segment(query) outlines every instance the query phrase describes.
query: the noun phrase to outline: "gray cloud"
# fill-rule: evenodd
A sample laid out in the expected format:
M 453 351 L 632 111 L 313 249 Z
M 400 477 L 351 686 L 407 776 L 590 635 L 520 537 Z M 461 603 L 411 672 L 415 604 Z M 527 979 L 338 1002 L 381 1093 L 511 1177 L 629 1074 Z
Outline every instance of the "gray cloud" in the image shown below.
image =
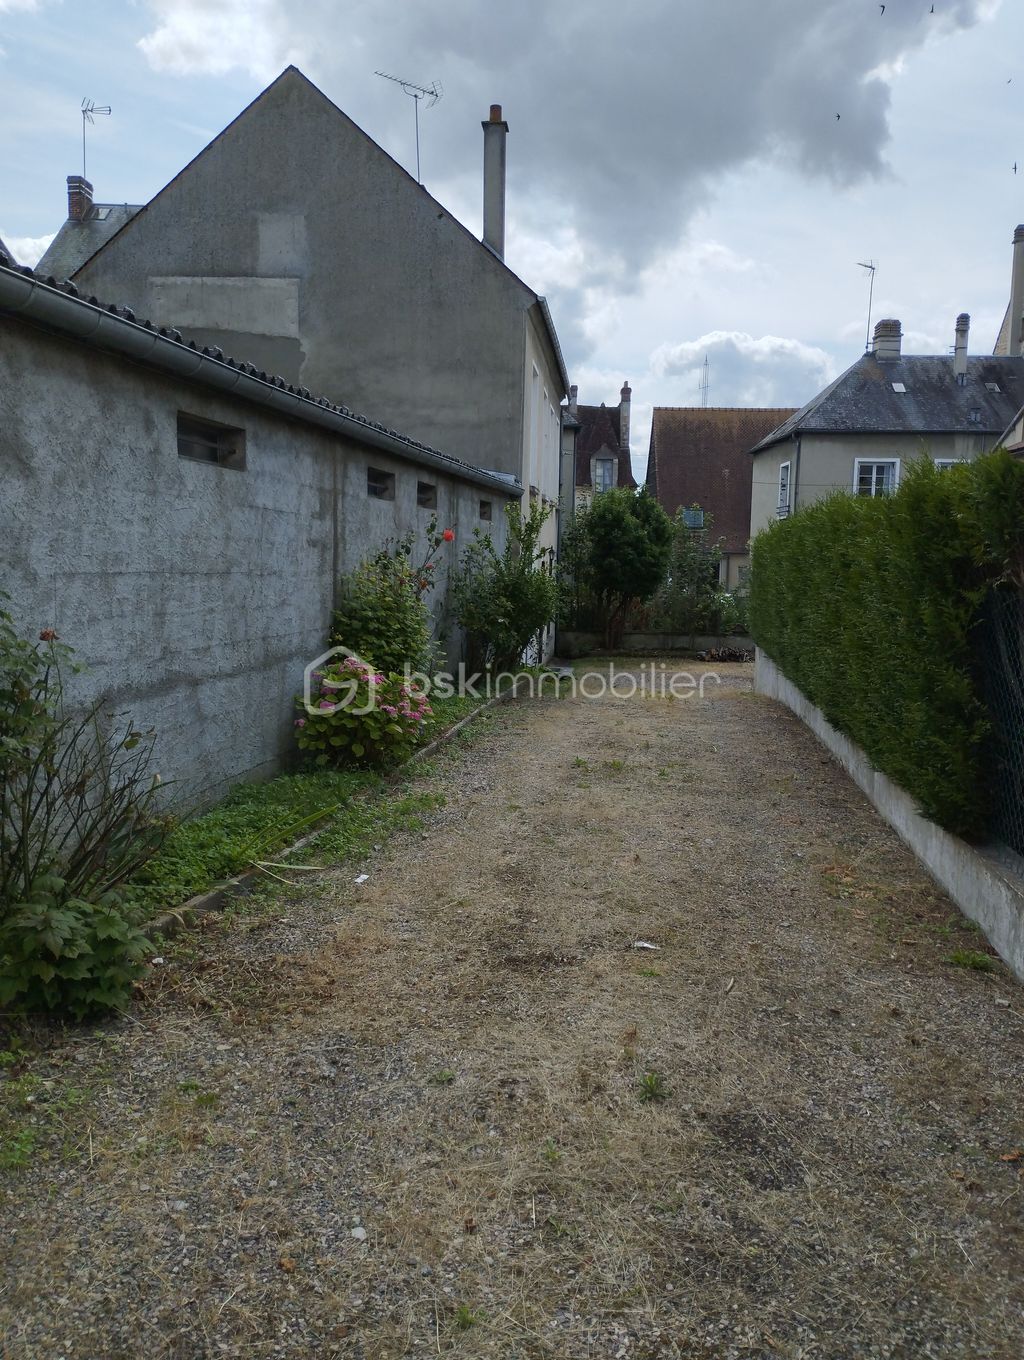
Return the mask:
M 889 0 L 883 17 L 875 0 L 647 0 L 624 11 L 619 0 L 570 0 L 557 6 L 536 0 L 497 5 L 474 0 L 349 0 L 306 0 L 299 15 L 286 0 L 224 0 L 216 7 L 194 0 L 150 0 L 158 25 L 139 45 L 160 70 L 221 72 L 237 65 L 265 78 L 295 59 L 352 115 L 406 143 L 411 122 L 410 101 L 371 74 L 377 67 L 426 84 L 440 78 L 446 90 L 444 103 L 423 115 L 424 155 L 427 182 L 443 182 L 480 161 L 478 120 L 491 102 L 502 102 L 513 129 L 509 192 L 542 196 L 552 226 L 573 226 L 584 240 L 635 265 L 679 237 L 696 208 L 708 199 L 716 175 L 754 160 L 793 164 L 808 174 L 844 186 L 883 173 L 889 103 L 888 72 L 936 33 L 970 26 L 992 9 L 992 0 L 943 0 L 932 16 L 923 0 Z
M 691 379 L 689 385 L 695 390 L 704 358 L 708 356 L 714 405 L 776 406 L 800 406 L 836 376 L 834 362 L 826 351 L 794 339 L 769 335 L 756 338 L 742 332 L 713 331 L 694 340 L 660 347 L 651 357 L 650 371 L 655 380 Z

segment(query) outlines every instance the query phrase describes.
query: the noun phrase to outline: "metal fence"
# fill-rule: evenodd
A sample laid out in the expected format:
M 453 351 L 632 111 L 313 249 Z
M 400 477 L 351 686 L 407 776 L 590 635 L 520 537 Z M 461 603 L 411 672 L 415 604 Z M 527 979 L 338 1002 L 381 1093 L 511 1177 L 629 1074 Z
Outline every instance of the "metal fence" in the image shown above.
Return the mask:
M 992 838 L 1024 857 L 1024 593 L 1014 588 L 994 590 L 988 602 L 983 633 L 982 657 L 985 694 L 993 726 L 991 786 L 993 797 Z

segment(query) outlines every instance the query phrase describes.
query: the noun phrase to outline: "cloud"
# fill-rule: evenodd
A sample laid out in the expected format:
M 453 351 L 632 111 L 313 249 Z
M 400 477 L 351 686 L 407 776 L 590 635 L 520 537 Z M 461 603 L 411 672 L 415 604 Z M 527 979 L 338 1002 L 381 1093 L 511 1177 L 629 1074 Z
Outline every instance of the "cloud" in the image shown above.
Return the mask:
M 149 8 L 155 12 L 158 20 L 156 28 L 137 43 L 154 70 L 179 75 L 223 75 L 235 69 L 243 69 L 258 79 L 269 80 L 291 61 L 293 51 L 289 37 L 288 10 L 276 0 L 219 0 L 215 5 L 206 0 L 150 0 Z
M 796 339 L 767 335 L 757 338 L 740 331 L 712 331 L 694 340 L 660 346 L 651 356 L 650 371 L 654 380 L 675 379 L 696 391 L 705 356 L 709 359 L 711 392 L 715 406 L 800 406 L 836 377 L 835 362 L 826 351 Z
M 54 239 L 55 233 L 37 237 L 30 237 L 9 235 L 0 230 L 0 239 L 4 240 L 13 253 L 15 260 L 18 264 L 34 267 Z
M 573 231 L 592 248 L 636 266 L 682 238 L 695 211 L 710 199 L 716 176 L 754 161 L 796 165 L 806 176 L 843 186 L 884 175 L 891 84 L 908 57 L 935 34 L 969 27 L 992 13 L 991 0 L 948 0 L 925 22 L 920 4 L 892 0 L 883 18 L 871 5 L 842 0 L 649 0 L 624 12 L 619 0 L 569 0 L 557 6 L 534 0 L 499 6 L 472 0 L 349 0 L 342 25 L 336 0 L 307 0 L 299 12 L 286 0 L 149 0 L 158 26 L 139 43 L 149 62 L 162 71 L 221 74 L 236 67 L 262 77 L 294 59 L 354 116 L 369 116 L 370 131 L 410 135 L 409 101 L 371 74 L 378 68 L 445 87 L 444 103 L 423 117 L 425 169 L 436 183 L 479 162 L 479 120 L 491 102 L 503 102 L 511 125 L 510 188 L 556 209 L 561 230 Z
M 0 0 L 0 13 L 20 11 L 32 11 L 38 8 L 39 0 Z

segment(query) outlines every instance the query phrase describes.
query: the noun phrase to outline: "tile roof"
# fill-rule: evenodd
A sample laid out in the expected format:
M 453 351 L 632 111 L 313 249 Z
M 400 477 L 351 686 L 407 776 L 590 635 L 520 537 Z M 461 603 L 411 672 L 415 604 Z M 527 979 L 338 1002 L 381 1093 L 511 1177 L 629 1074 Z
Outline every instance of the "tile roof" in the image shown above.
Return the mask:
M 518 478 L 470 465 L 318 395 L 223 353 L 219 347 L 199 346 L 195 339 L 186 339 L 179 330 L 138 319 L 131 307 L 102 302 L 94 296 L 83 298 L 75 284 L 15 263 L 7 253 L 0 251 L 0 316 L 10 315 L 111 352 L 128 352 L 141 361 L 166 369 L 182 380 L 205 382 L 220 392 L 255 400 L 290 416 L 331 428 L 420 462 L 447 469 L 472 481 L 509 488 L 510 494 L 522 494 Z M 41 288 L 42 306 L 34 309 L 33 302 Z M 85 318 L 71 314 L 79 309 L 92 315 Z M 8 287 L 21 279 L 24 288 Z M 117 338 L 105 323 L 113 322 Z
M 576 421 L 579 427 L 576 446 L 575 486 L 587 487 L 592 485 L 591 466 L 592 458 L 603 453 L 618 460 L 617 487 L 636 488 L 629 451 L 621 445 L 620 409 L 618 405 L 609 408 L 603 403 L 599 406 L 576 405 Z
M 713 517 L 713 537 L 723 539 L 723 550 L 730 553 L 745 552 L 750 533 L 751 489 L 753 460 L 748 456 L 751 447 L 795 413 L 791 408 L 654 408 L 646 485 L 669 514 L 674 515 L 679 508 L 697 504 Z
M 893 433 L 914 434 L 937 433 L 1001 434 L 1024 403 L 1024 357 L 968 356 L 966 383 L 957 382 L 951 356 L 908 356 L 880 361 L 869 352 L 790 418 L 758 442 L 752 451 L 758 452 L 797 433 Z M 902 384 L 906 391 L 897 391 L 893 384 Z
M 36 266 L 40 273 L 63 280 L 70 277 L 118 231 L 140 211 L 142 205 L 95 203 L 84 221 L 67 219 Z

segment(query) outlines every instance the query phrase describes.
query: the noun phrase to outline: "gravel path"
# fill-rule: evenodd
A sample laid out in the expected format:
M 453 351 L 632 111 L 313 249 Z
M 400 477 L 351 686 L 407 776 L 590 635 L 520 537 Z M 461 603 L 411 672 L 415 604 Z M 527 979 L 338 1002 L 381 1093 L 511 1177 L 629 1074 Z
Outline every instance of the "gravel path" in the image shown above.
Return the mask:
M 500 707 L 414 784 L 447 802 L 394 837 L 368 864 L 302 874 L 169 946 L 130 1018 L 91 1034 L 45 1035 L 42 1052 L 5 1067 L 8 1128 L 33 1134 L 1 1178 L 0 1354 L 13 1360 L 209 1357 L 611 1357 L 1018 1358 L 1024 1351 L 1023 1157 L 1024 994 L 1006 973 L 951 966 L 953 950 L 987 950 L 822 748 L 787 711 L 750 693 L 750 667 L 734 666 L 699 700 L 553 700 Z

